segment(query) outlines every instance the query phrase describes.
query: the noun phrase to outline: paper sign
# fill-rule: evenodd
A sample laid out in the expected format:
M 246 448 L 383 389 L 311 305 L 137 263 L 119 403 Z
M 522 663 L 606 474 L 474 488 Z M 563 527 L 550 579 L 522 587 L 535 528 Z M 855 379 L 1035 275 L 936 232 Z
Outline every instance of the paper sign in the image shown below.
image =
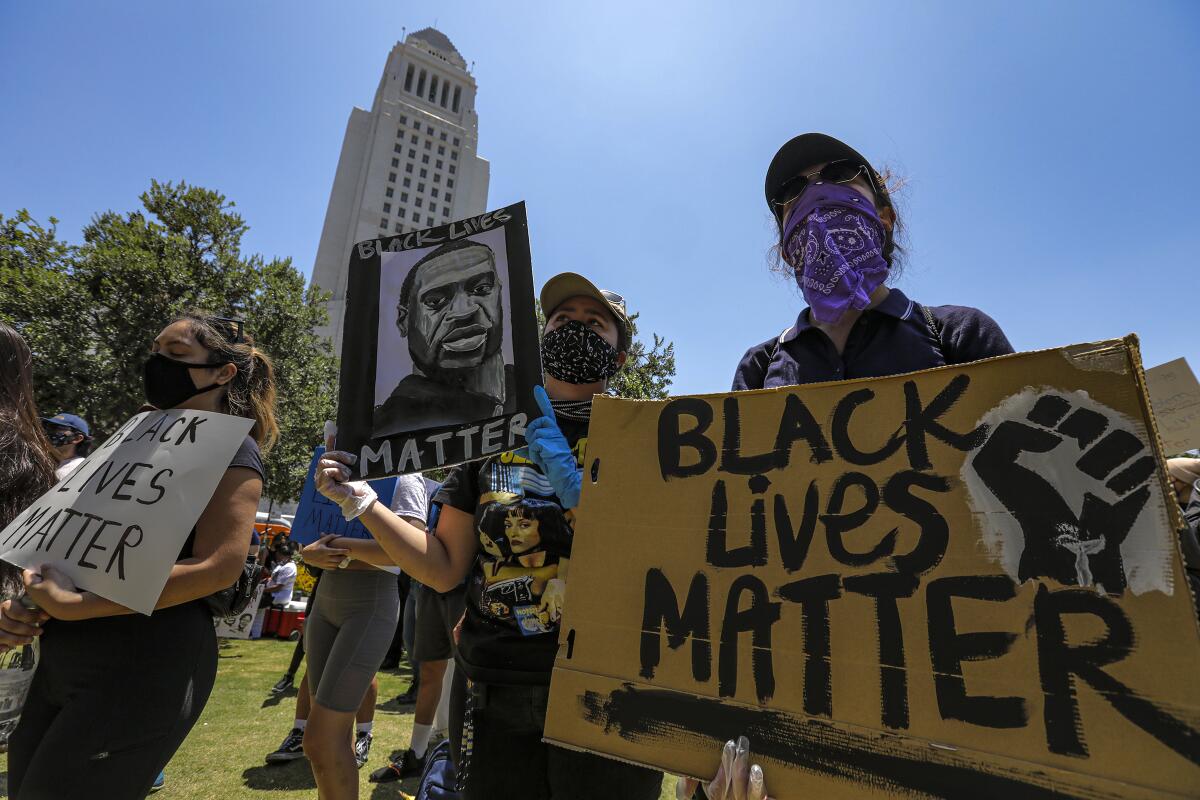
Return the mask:
M 371 535 L 359 520 L 346 521 L 339 506 L 319 493 L 315 486 L 315 474 L 317 462 L 326 450 L 323 446 L 318 446 L 314 453 L 300 497 L 290 534 L 291 541 L 306 545 L 327 534 L 360 539 L 372 539 Z M 398 479 L 392 477 L 370 482 L 383 506 L 390 506 Z
M 254 619 L 260 604 L 266 583 L 260 582 L 246 607 L 240 614 L 222 618 L 214 617 L 214 627 L 216 636 L 220 638 L 249 639 Z
M 1165 450 L 1168 455 L 1175 455 L 1194 448 L 1200 448 L 1200 384 L 1184 358 L 1180 358 L 1150 369 L 1146 371 L 1146 381 L 1149 395 Z
M 716 772 L 722 742 L 746 734 L 771 798 L 1106 798 L 1195 796 L 1200 783 L 1200 633 L 1175 534 L 1182 520 L 1168 490 L 1141 376 L 1135 337 L 884 378 L 650 402 L 595 399 L 570 568 L 570 583 L 545 732 L 547 741 L 706 779 Z
M 338 447 L 358 455 L 358 476 L 367 478 L 413 473 L 475 459 L 523 446 L 525 422 L 539 415 L 531 390 L 541 382 L 541 365 L 524 203 L 518 203 L 480 216 L 421 231 L 357 243 L 351 252 L 338 411 Z
M 144 412 L 129 419 L 73 472 L 0 531 L 0 559 L 25 568 L 50 563 L 65 572 L 78 586 L 146 615 L 151 613 L 185 541 L 252 425 L 254 420 L 224 414 L 186 410 Z

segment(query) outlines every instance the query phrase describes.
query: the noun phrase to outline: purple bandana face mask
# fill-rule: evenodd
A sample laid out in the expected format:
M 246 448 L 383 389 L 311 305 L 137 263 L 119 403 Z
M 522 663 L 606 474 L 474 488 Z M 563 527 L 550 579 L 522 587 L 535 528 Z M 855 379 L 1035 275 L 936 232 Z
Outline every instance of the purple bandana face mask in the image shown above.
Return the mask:
M 876 211 L 868 199 L 851 188 L 837 184 L 823 183 L 810 186 L 788 216 L 783 231 L 783 257 L 794 269 L 798 283 L 815 319 L 820 322 L 835 323 L 850 309 L 863 310 L 869 305 L 871 295 L 886 279 L 889 267 L 881 254 L 886 232 Z

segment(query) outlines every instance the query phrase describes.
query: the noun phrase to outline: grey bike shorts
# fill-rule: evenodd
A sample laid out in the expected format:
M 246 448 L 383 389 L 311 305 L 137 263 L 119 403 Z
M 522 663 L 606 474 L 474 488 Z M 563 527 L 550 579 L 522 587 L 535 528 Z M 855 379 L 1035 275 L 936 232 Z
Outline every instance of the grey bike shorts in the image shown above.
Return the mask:
M 315 702 L 330 710 L 348 712 L 357 710 L 391 643 L 399 615 L 397 575 L 379 570 L 325 570 L 311 615 L 306 621 L 304 634 L 309 686 Z

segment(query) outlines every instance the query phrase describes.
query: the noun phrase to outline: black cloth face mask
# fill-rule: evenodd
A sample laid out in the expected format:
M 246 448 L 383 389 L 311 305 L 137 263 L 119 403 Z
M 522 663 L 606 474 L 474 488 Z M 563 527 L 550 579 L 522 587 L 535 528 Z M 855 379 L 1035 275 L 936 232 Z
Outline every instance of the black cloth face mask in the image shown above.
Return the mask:
M 552 377 L 565 383 L 578 384 L 596 383 L 612 377 L 619 368 L 618 360 L 619 351 L 592 329 L 580 321 L 572 320 L 544 334 L 542 342 L 542 359 L 545 372 Z
M 154 353 L 146 361 L 144 367 L 144 381 L 145 395 L 147 402 L 159 409 L 172 408 L 199 394 L 218 388 L 224 384 L 215 383 L 197 389 L 188 369 L 218 367 L 231 362 L 225 361 L 214 363 L 194 364 L 170 358 L 160 353 Z

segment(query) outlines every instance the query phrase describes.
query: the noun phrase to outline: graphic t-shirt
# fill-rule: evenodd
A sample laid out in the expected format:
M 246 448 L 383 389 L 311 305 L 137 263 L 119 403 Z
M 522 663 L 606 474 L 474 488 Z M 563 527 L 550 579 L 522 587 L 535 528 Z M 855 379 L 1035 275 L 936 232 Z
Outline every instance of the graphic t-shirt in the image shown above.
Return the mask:
M 574 512 L 562 508 L 547 477 L 532 462 L 511 452 L 453 469 L 434 500 L 473 515 L 478 548 L 467 582 L 467 608 L 458 650 L 459 661 L 471 680 L 496 683 L 547 684 L 555 656 L 573 534 Z M 558 422 L 574 451 L 577 465 L 582 465 L 588 424 L 562 418 Z

